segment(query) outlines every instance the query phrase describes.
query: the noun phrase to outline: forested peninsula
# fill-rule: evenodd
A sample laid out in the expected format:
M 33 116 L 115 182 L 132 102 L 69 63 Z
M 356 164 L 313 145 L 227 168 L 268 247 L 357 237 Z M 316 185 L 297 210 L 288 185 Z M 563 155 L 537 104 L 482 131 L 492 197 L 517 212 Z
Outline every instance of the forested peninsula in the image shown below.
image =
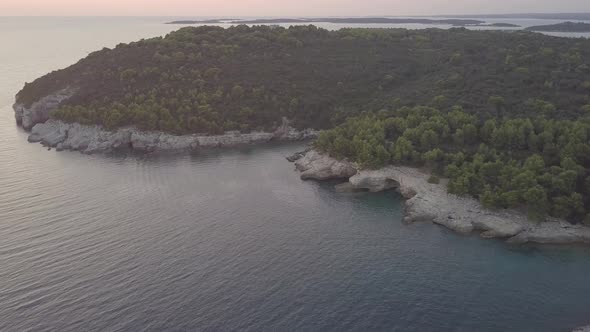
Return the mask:
M 590 43 L 584 39 L 565 39 L 528 32 L 472 31 L 463 28 L 414 30 L 396 29 L 344 29 L 332 32 L 311 25 L 288 27 L 239 25 L 227 29 L 209 26 L 183 28 L 162 38 L 152 38 L 97 51 L 69 67 L 44 76 L 27 85 L 17 94 L 15 107 L 17 123 L 34 131 L 29 139 L 60 148 L 94 152 L 128 147 L 144 150 L 226 145 L 282 139 L 315 138 L 315 130 L 325 130 L 314 143 L 316 151 L 330 158 L 327 175 L 321 172 L 316 178 L 329 178 L 335 169 L 350 178 L 358 170 L 380 169 L 392 165 L 429 170 L 431 185 L 443 181 L 452 197 L 470 197 L 489 209 L 522 211 L 531 221 L 554 217 L 577 224 L 590 222 Z M 567 229 L 559 234 L 571 241 L 590 241 L 590 232 Z M 520 234 L 528 226 L 508 224 L 508 230 L 494 228 L 492 234 Z M 337 160 L 355 165 L 340 167 Z M 391 186 L 387 180 L 380 188 Z
M 544 115 L 549 118 L 574 119 L 589 112 L 590 66 L 586 62 L 590 52 L 590 41 L 551 37 L 527 32 L 471 31 L 461 28 L 447 30 L 361 29 L 324 30 L 311 25 L 286 28 L 266 26 L 247 27 L 242 25 L 226 29 L 210 26 L 183 28 L 162 38 L 147 39 L 95 52 L 70 67 L 53 72 L 25 85 L 16 98 L 17 105 L 26 110 L 45 97 L 55 96 L 45 109 L 54 109 L 50 117 L 67 122 L 102 126 L 112 129 L 133 125 L 142 130 L 157 130 L 179 135 L 195 133 L 218 134 L 232 130 L 244 132 L 275 129 L 287 117 L 296 128 L 329 129 L 361 111 L 377 111 L 417 105 L 432 105 L 444 112 L 459 104 L 466 112 L 481 117 L 520 117 Z M 22 123 L 27 128 L 47 119 L 44 113 Z

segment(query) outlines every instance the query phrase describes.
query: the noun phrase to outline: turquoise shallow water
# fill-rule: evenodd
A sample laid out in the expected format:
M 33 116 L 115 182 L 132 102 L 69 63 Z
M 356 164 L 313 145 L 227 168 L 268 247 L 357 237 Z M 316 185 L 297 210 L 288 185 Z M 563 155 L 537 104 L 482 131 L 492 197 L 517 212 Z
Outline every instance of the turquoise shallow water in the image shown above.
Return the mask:
M 0 19 L 0 38 L 5 44 L 0 53 L 0 331 L 159 331 L 294 330 L 327 331 L 357 330 L 438 331 L 567 331 L 590 322 L 590 249 L 583 247 L 516 247 L 471 236 L 461 236 L 429 224 L 401 224 L 402 202 L 397 194 L 337 194 L 330 183 L 303 182 L 283 157 L 299 149 L 300 145 L 269 145 L 180 156 L 89 156 L 68 152 L 57 153 L 26 142 L 26 134 L 15 127 L 10 103 L 23 83 L 56 68 L 66 66 L 92 50 L 143 37 L 161 34 L 174 28 L 149 19 L 25 19 Z

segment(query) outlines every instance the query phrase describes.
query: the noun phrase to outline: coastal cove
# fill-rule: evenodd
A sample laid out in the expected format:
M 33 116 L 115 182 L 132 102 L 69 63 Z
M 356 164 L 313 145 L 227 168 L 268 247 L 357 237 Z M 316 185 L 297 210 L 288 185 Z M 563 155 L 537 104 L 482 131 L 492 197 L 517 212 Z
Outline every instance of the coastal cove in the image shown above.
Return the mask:
M 336 160 L 312 150 L 307 152 L 298 152 L 292 157 L 288 157 L 289 161 L 295 161 L 298 170 L 302 172 L 301 178 L 321 180 L 346 179 L 350 184 L 348 188 L 337 186 L 340 191 L 362 191 L 379 192 L 395 188 L 407 199 L 404 220 L 407 224 L 418 221 L 431 221 L 459 233 L 468 234 L 474 231 L 481 231 L 481 237 L 506 239 L 510 243 L 569 244 L 590 244 L 590 228 L 582 225 L 572 225 L 565 221 L 557 219 L 539 223 L 529 220 L 523 213 L 494 211 L 483 208 L 480 203 L 470 197 L 460 197 L 447 193 L 446 184 L 431 184 L 427 182 L 429 175 L 415 168 L 391 166 L 375 171 L 357 169 L 352 163 Z M 97 126 L 85 126 L 77 124 L 67 124 L 53 119 L 46 122 L 36 124 L 28 138 L 28 142 L 39 142 L 48 147 L 55 147 L 58 151 L 65 150 L 79 151 L 87 154 L 98 153 L 109 153 L 117 151 L 154 152 L 183 152 L 198 151 L 204 148 L 223 148 L 264 143 L 275 141 L 295 141 L 308 140 L 317 137 L 317 132 L 312 129 L 300 132 L 288 126 L 287 121 L 273 133 L 253 133 L 247 134 L 233 133 L 217 136 L 201 136 L 193 135 L 177 136 L 156 132 L 144 132 L 131 128 L 120 129 L 114 132 L 104 130 Z
M 0 69 L 0 291 L 0 331 L 52 330 L 61 331 L 112 330 L 304 330 L 308 331 L 377 330 L 422 331 L 571 331 L 590 322 L 589 246 L 520 244 L 462 234 L 421 222 L 404 223 L 406 199 L 397 192 L 340 192 L 334 187 L 342 181 L 302 181 L 294 165 L 284 159 L 306 148 L 306 143 L 280 141 L 275 131 L 249 136 L 230 134 L 228 148 L 187 148 L 172 154 L 119 152 L 112 143 L 103 150 L 76 149 L 88 152 L 113 152 L 88 155 L 73 151 L 59 151 L 27 142 L 29 135 L 57 148 L 55 134 L 62 145 L 74 132 L 94 134 L 77 136 L 76 142 L 105 142 L 106 130 L 50 121 L 29 132 L 15 125 L 13 98 L 25 83 L 53 70 L 64 67 L 102 47 L 164 34 L 178 27 L 162 24 L 163 20 L 127 18 L 30 18 L 18 20 L 0 18 L 5 28 L 0 34 L 7 46 L 0 58 L 8 66 Z M 155 133 L 144 151 L 161 150 L 171 136 Z M 233 139 L 263 144 L 234 144 Z M 297 141 L 302 133 L 288 130 Z M 39 53 L 37 45 L 48 51 Z M 63 128 L 68 135 L 58 136 Z
M 477 201 L 472 198 L 456 196 L 447 192 L 446 180 L 439 184 L 429 183 L 428 179 L 430 175 L 415 168 L 390 166 L 377 170 L 360 170 L 350 162 L 338 160 L 312 150 L 305 153 L 296 154 L 298 158 L 295 162 L 296 167 L 301 173 L 302 180 L 311 179 L 319 180 L 346 179 L 348 183 L 337 185 L 336 190 L 343 192 L 356 192 L 361 191 L 378 192 L 395 189 L 406 199 L 404 223 L 432 222 L 461 234 L 469 234 L 476 231 L 481 232 L 481 238 L 493 238 L 506 239 L 508 243 L 519 244 L 529 243 L 550 244 L 590 244 L 590 228 L 582 225 L 572 225 L 562 220 L 549 219 L 543 222 L 530 221 L 523 213 L 508 210 L 504 211 L 486 209 Z
M 15 299 L 2 298 L 3 325 L 71 331 L 82 329 L 134 329 L 148 323 L 156 329 L 236 329 L 242 326 L 333 330 L 346 329 L 379 329 L 394 326 L 407 331 L 430 329 L 449 331 L 457 328 L 499 331 L 517 327 L 525 331 L 567 331 L 587 323 L 587 291 L 584 273 L 589 252 L 588 248 L 517 246 L 460 235 L 425 223 L 403 224 L 403 198 L 394 192 L 349 194 L 336 192 L 331 183 L 303 182 L 284 157 L 303 148 L 300 144 L 266 144 L 262 146 L 202 151 L 198 154 L 152 155 L 83 155 L 76 152 L 54 152 L 26 142 L 25 132 L 14 135 L 22 144 L 10 163 L 27 165 L 27 172 L 17 177 L 18 187 L 37 194 L 9 211 L 4 197 L 2 211 L 10 222 L 3 221 L 2 236 L 13 250 L 2 254 L 6 274 L 23 276 L 5 285 Z M 20 298 L 41 299 L 39 305 L 23 309 L 12 304 Z M 26 240 L 25 228 L 40 238 L 28 246 L 17 244 Z M 80 298 L 76 309 L 68 309 L 69 299 L 58 297 L 58 293 Z M 45 289 L 33 291 L 38 284 L 45 284 Z M 75 318 L 81 315 L 88 317 L 83 322 Z M 123 318 L 116 312 L 125 312 L 128 318 Z M 572 298 L 578 305 L 570 309 Z M 278 317 L 271 319 L 271 309 Z M 20 318 L 24 311 L 29 319 Z

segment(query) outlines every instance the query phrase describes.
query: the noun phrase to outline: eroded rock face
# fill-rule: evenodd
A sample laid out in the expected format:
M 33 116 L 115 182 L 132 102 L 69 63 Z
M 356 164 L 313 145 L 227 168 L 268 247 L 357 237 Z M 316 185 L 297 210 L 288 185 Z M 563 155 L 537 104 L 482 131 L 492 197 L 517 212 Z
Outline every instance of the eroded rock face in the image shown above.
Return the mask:
M 65 100 L 69 98 L 74 94 L 74 90 L 70 88 L 66 88 L 55 93 L 47 96 L 34 103 L 29 107 L 25 107 L 25 105 L 16 103 L 13 107 L 15 114 L 15 119 L 18 125 L 22 126 L 25 130 L 30 130 L 37 124 L 46 122 L 49 118 L 50 112 L 58 108 L 59 105 Z
M 186 151 L 195 150 L 200 148 L 233 146 L 266 142 L 273 140 L 292 140 L 295 136 L 298 141 L 307 134 L 284 136 L 278 136 L 274 133 L 257 132 L 242 134 L 238 132 L 228 132 L 223 135 L 212 136 L 190 135 L 177 136 L 160 132 L 151 132 L 141 131 L 132 127 L 119 129 L 115 131 L 108 131 L 99 126 L 91 126 L 76 124 L 69 124 L 55 120 L 47 120 L 46 122 L 36 124 L 32 129 L 29 138 L 29 142 L 39 142 L 50 147 L 55 147 L 59 150 L 74 150 L 86 153 L 107 153 L 115 150 L 130 149 L 143 152 L 166 151 Z
M 350 162 L 344 161 L 339 161 L 326 155 L 323 155 L 313 150 L 310 151 L 301 158 L 295 162 L 296 167 L 301 173 L 301 179 L 329 180 L 330 179 L 347 179 L 356 174 L 357 170 Z
M 224 135 L 212 136 L 196 136 L 197 146 L 206 147 L 231 146 L 249 144 L 261 143 L 271 141 L 276 136 L 272 133 L 260 132 L 254 132 L 246 134 L 242 134 L 239 132 L 236 131 L 232 132 L 228 132 Z
M 551 244 L 590 243 L 590 227 L 575 225 L 554 220 L 537 224 L 528 220 L 526 216 L 519 212 L 506 210 L 488 210 L 482 207 L 478 201 L 470 197 L 461 197 L 447 193 L 446 180 L 438 184 L 431 184 L 427 181 L 430 175 L 414 168 L 406 167 L 389 166 L 378 170 L 370 171 L 362 170 L 351 176 L 348 183 L 338 185 L 337 190 L 341 192 L 352 192 L 365 189 L 369 191 L 376 192 L 396 188 L 406 198 L 404 222 L 432 222 L 463 234 L 468 234 L 475 231 L 480 232 L 482 238 L 501 238 L 513 243 L 546 243 Z M 338 161 L 315 151 L 311 151 L 296 162 L 296 168 L 302 172 L 301 177 L 321 180 L 339 177 L 345 178 L 353 172 L 342 172 L 345 167 L 352 167 L 351 163 Z
M 359 190 L 365 189 L 371 192 L 379 192 L 388 190 L 399 187 L 399 183 L 385 175 L 380 173 L 375 173 L 375 171 L 360 171 L 349 179 L 350 184 L 355 188 Z
M 551 244 L 580 243 L 590 243 L 590 228 L 579 225 L 573 225 L 563 222 L 544 222 L 527 229 L 508 240 L 512 243 L 525 243 L 530 242 L 534 243 Z
M 61 143 L 66 139 L 68 130 L 70 126 L 65 124 L 57 123 L 59 122 L 48 121 L 47 123 L 41 124 L 34 126 L 28 138 L 28 142 L 40 142 L 45 145 L 52 146 L 56 146 Z

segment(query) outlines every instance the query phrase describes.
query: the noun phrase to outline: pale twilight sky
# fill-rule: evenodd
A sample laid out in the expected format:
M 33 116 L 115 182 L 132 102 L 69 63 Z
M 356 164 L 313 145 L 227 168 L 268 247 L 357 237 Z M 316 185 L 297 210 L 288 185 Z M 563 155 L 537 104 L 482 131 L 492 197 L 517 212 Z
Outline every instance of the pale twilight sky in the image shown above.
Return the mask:
M 496 13 L 567 12 L 590 12 L 590 0 L 0 0 L 0 16 L 25 16 L 32 15 L 65 16 L 74 15 L 97 16 L 107 15 L 126 16 L 284 16 L 322 16 L 405 15 Z

